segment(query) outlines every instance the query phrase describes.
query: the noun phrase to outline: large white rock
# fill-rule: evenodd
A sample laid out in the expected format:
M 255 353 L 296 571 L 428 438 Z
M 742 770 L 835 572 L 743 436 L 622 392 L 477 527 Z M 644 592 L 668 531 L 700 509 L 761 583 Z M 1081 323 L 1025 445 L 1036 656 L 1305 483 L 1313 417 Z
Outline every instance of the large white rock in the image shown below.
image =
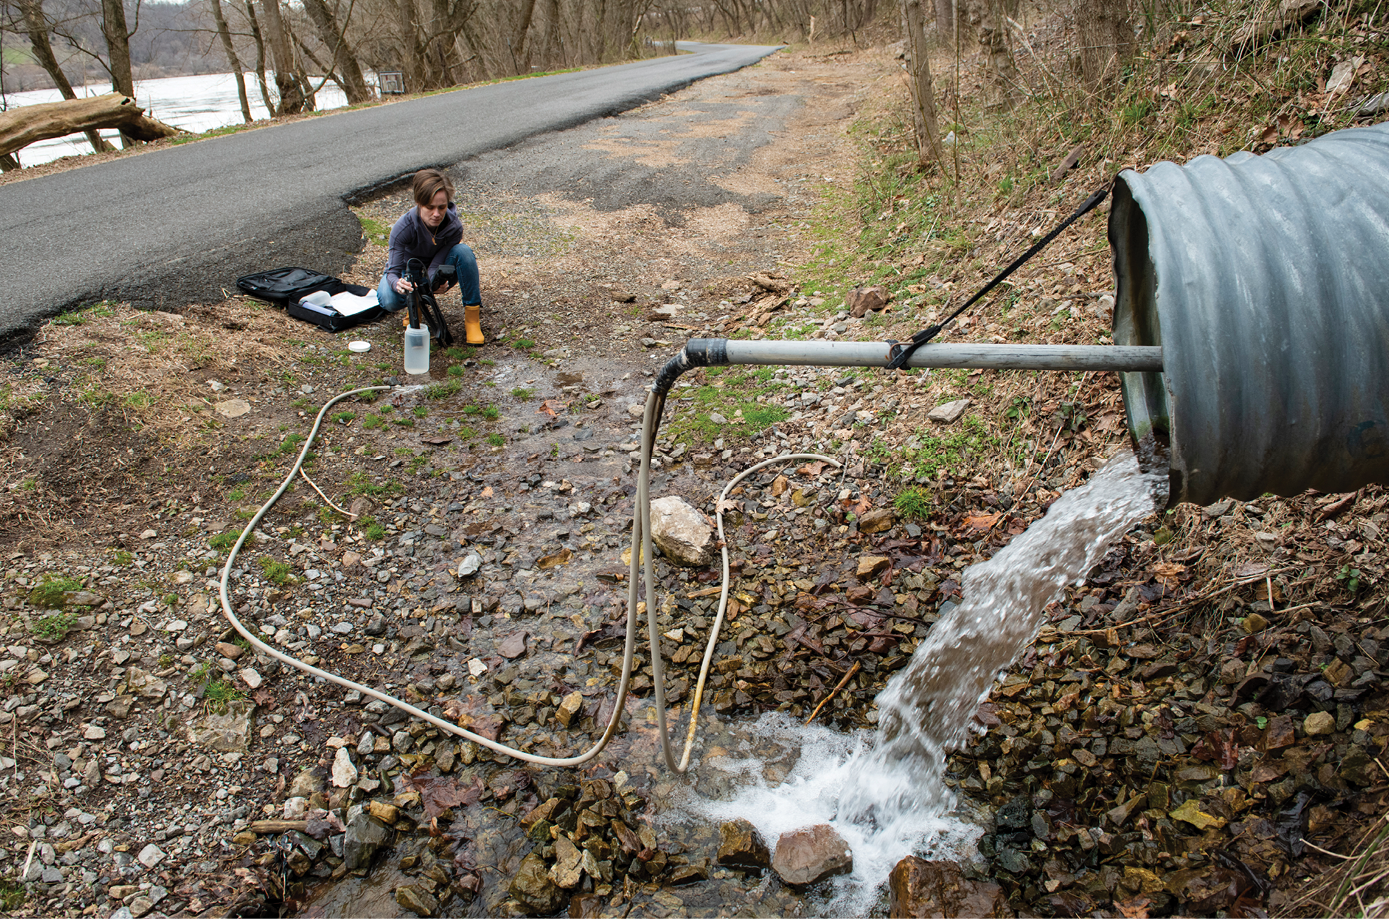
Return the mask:
M 332 782 L 335 787 L 346 788 L 356 783 L 359 773 L 352 761 L 346 747 L 339 747 L 336 752 L 332 768 Z
M 651 501 L 652 539 L 663 555 L 676 564 L 702 568 L 713 560 L 716 543 L 716 532 L 706 516 L 679 496 L 668 496 Z

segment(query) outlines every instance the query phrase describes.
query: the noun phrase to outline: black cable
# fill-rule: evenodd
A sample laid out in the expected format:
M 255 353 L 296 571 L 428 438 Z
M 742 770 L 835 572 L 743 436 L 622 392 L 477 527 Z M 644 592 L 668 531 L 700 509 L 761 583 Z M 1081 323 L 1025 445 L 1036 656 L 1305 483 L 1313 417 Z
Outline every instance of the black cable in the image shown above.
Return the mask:
M 1035 255 L 1074 222 L 1101 203 L 1107 195 L 1109 190 L 1107 185 L 1097 190 L 1071 215 L 1014 261 L 947 318 L 917 333 L 907 344 L 892 343 L 892 358 L 887 369 L 902 369 L 918 347 L 927 343 L 938 334 L 950 323 Z

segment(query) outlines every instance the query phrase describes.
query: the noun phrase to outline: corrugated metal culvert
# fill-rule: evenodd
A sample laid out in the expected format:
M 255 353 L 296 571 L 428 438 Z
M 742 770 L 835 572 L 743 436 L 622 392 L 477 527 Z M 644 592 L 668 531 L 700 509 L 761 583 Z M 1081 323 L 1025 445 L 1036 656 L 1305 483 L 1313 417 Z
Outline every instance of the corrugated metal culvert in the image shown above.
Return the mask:
M 1125 373 L 1122 386 L 1131 432 L 1140 445 L 1166 442 L 1170 465 L 1171 500 L 1206 504 L 1225 496 L 1248 500 L 1268 492 L 1289 496 L 1310 488 L 1331 492 L 1352 490 L 1368 482 L 1389 482 L 1389 124 L 1334 132 L 1298 147 L 1278 149 L 1261 156 L 1199 157 L 1184 166 L 1161 162 L 1141 174 L 1126 170 L 1116 179 L 1108 229 L 1117 280 L 1114 337 L 1116 344 L 1163 346 L 1163 373 Z

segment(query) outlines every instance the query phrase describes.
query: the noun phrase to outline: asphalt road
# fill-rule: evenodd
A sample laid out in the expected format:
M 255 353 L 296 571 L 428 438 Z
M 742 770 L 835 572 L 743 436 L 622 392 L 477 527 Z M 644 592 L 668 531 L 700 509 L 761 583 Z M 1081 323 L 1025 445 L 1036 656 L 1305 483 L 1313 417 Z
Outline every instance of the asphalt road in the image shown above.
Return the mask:
M 25 342 L 44 319 L 81 304 L 111 299 L 167 310 L 224 297 L 242 274 L 297 264 L 331 274 L 341 273 L 361 247 L 360 229 L 346 203 L 392 187 L 425 165 L 448 167 L 474 156 L 505 149 L 528 138 L 619 113 L 705 78 L 751 65 L 776 49 L 762 46 L 682 45 L 696 52 L 575 73 L 513 81 L 267 127 L 0 186 L 0 344 Z

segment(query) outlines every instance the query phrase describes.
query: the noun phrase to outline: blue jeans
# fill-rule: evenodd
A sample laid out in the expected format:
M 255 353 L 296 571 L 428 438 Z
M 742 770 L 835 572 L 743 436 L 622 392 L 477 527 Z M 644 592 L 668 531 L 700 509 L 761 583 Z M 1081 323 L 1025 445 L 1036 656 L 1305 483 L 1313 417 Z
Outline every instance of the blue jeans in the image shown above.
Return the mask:
M 452 248 L 445 259 L 445 263 L 453 265 L 456 271 L 460 295 L 464 305 L 480 305 L 480 281 L 475 255 L 469 246 L 460 242 Z M 390 284 L 388 276 L 383 275 L 378 287 L 378 297 L 380 305 L 389 312 L 396 312 L 406 307 L 406 295 L 399 294 Z

